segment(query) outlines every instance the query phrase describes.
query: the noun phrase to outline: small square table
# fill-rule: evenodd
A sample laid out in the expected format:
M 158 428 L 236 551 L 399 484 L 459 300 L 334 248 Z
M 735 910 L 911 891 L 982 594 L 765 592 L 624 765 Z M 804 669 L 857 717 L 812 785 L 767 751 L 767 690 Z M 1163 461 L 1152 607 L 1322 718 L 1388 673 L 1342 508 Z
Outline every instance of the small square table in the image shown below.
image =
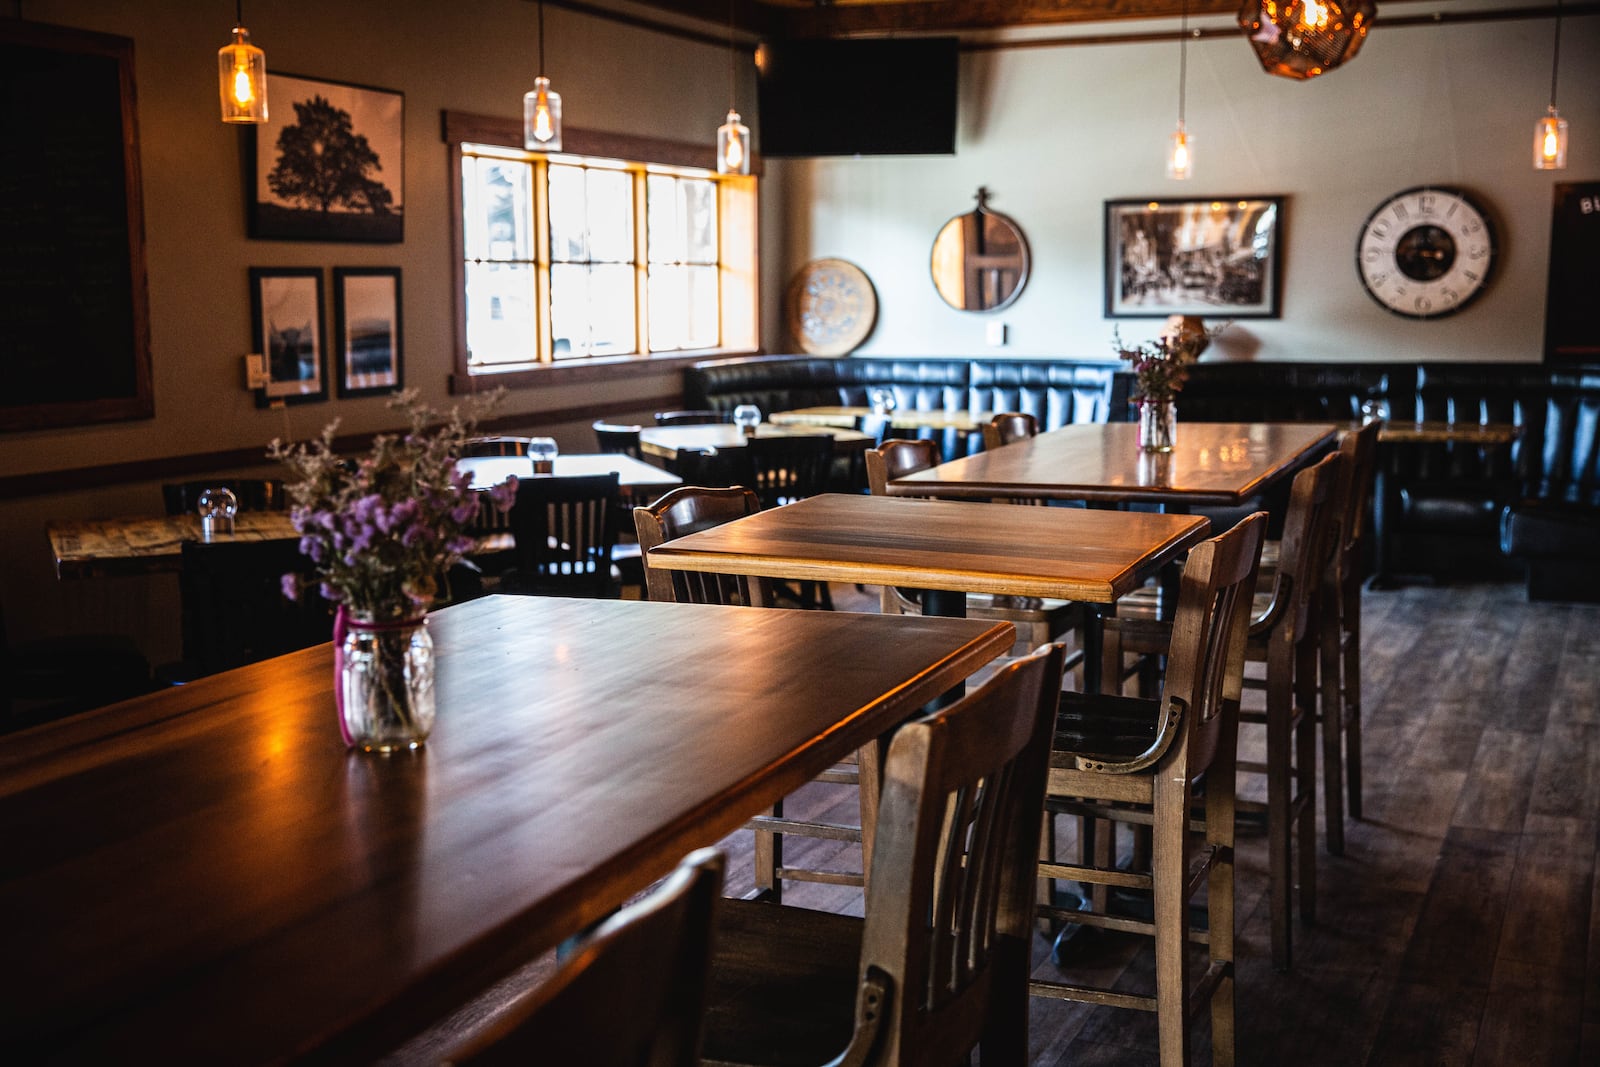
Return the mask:
M 640 436 L 641 452 L 659 458 L 670 464 L 677 462 L 679 451 L 712 451 L 718 449 L 744 447 L 745 439 L 741 428 L 731 423 L 681 424 L 642 428 Z M 873 438 L 854 429 L 813 425 L 776 425 L 764 423 L 757 427 L 756 437 L 784 437 L 826 435 L 833 438 L 836 452 L 861 452 L 873 446 Z

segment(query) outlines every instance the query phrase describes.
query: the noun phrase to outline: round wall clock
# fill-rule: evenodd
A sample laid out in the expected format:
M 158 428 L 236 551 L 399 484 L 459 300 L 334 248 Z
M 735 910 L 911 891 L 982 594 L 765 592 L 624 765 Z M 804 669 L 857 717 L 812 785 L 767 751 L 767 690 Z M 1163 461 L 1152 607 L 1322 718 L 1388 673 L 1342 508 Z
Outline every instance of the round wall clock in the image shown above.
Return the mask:
M 1481 293 L 1492 273 L 1496 249 L 1494 230 L 1485 210 L 1462 190 L 1446 187 L 1422 186 L 1401 191 L 1378 206 L 1363 224 L 1357 248 L 1357 268 L 1367 292 L 1388 311 L 1412 318 L 1432 318 L 1452 314 L 1462 309 Z

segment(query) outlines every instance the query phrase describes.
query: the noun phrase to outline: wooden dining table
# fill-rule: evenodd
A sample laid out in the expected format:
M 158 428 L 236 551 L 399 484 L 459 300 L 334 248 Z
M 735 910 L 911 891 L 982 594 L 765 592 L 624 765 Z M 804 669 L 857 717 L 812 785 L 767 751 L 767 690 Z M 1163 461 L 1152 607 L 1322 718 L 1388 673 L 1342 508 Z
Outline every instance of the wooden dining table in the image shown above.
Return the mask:
M 640 435 L 641 452 L 671 463 L 676 462 L 679 452 L 684 450 L 703 451 L 731 448 L 742 448 L 746 442 L 742 428 L 730 423 L 680 424 L 642 428 Z M 836 452 L 863 452 L 874 445 L 873 438 L 852 428 L 793 425 L 763 424 L 758 425 L 755 436 L 762 438 L 825 435 L 833 437 Z
M 1210 520 L 1196 516 L 968 503 L 826 493 L 663 543 L 647 555 L 649 567 L 787 579 L 868 583 L 920 589 L 925 614 L 964 616 L 967 593 L 989 593 L 1071 600 L 1098 606 L 1111 605 L 1206 536 Z M 1086 688 L 1098 689 L 1098 627 L 1089 626 L 1085 638 Z
M 965 410 L 919 410 L 898 407 L 886 414 L 892 427 L 899 429 L 953 429 L 965 432 L 977 432 L 990 421 L 994 413 L 985 411 Z M 878 414 L 871 406 L 815 406 L 770 414 L 769 421 L 779 425 L 808 426 L 856 427 L 862 417 Z
M 619 478 L 619 488 L 626 496 L 653 497 L 681 484 L 681 478 L 661 468 L 622 453 L 598 453 L 594 454 L 561 454 L 554 459 L 552 475 L 558 477 L 574 477 L 616 473 Z M 533 477 L 531 460 L 527 457 L 505 456 L 485 456 L 481 457 L 465 457 L 457 461 L 457 470 L 467 470 L 472 476 L 471 489 L 484 490 L 503 483 L 513 476 L 524 478 Z
M 1011 625 L 964 620 L 535 597 L 488 597 L 430 615 L 437 666 L 438 723 L 421 751 L 384 758 L 346 751 L 335 720 L 331 645 L 320 646 L 0 739 L 0 824 L 7 830 L 0 905 L 8 920 L 0 982 L 0 1061 L 366 1062 L 397 1046 L 492 983 L 615 909 L 698 847 L 712 843 L 1012 646 Z

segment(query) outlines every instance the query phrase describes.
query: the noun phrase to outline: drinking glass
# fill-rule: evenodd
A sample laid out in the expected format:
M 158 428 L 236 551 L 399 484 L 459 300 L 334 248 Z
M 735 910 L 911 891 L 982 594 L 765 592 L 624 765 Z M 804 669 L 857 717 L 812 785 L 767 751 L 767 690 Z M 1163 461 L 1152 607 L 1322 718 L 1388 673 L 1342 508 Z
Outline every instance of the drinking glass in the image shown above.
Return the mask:
M 528 451 L 534 474 L 554 474 L 554 462 L 559 452 L 556 441 L 549 437 L 530 437 Z
M 734 424 L 738 426 L 746 437 L 754 436 L 761 421 L 761 414 L 759 409 L 756 405 L 748 404 L 742 404 L 735 407 L 733 414 Z
M 236 495 L 226 487 L 211 487 L 203 490 L 199 495 L 196 503 L 201 522 L 201 540 L 209 543 L 217 533 L 233 534 L 234 530 L 234 519 L 239 507 Z
M 884 386 L 873 387 L 869 392 L 869 397 L 874 414 L 886 415 L 894 411 L 897 405 L 897 398 L 892 388 Z

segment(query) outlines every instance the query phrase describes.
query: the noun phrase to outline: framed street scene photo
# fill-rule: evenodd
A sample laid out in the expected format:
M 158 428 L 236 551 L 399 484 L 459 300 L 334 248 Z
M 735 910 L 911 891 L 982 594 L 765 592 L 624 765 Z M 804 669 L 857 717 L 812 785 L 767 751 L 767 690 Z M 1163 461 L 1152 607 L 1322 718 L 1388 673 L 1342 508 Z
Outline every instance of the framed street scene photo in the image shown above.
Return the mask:
M 266 359 L 269 383 L 257 392 L 257 406 L 266 408 L 277 402 L 301 403 L 327 399 L 325 347 L 323 341 L 324 302 L 322 272 L 317 268 L 251 268 L 253 345 Z
M 1107 201 L 1105 221 L 1105 315 L 1112 318 L 1164 318 L 1173 314 L 1243 318 L 1276 318 L 1280 316 L 1281 226 L 1283 197 L 1234 198 Z
M 403 93 L 281 74 L 268 73 L 269 122 L 254 128 L 254 173 L 249 206 L 249 237 L 348 242 L 395 243 L 403 240 Z
M 403 387 L 401 332 L 400 268 L 335 268 L 333 272 L 335 329 L 335 349 L 338 354 L 337 391 L 340 398 L 389 394 Z

